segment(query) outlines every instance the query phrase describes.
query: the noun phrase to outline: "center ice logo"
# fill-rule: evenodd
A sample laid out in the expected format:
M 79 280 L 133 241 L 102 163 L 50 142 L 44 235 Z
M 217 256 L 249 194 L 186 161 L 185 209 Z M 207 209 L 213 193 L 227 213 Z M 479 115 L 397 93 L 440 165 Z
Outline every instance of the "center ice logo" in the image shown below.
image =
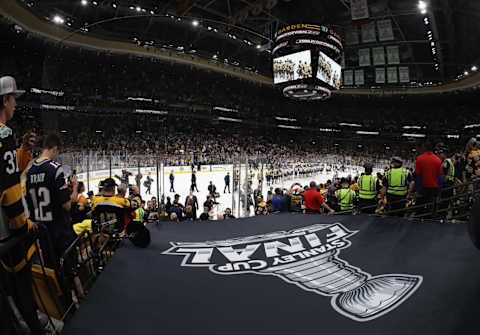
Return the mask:
M 350 247 L 351 243 L 348 239 L 358 231 L 349 231 L 339 223 L 334 224 L 319 224 L 291 231 L 284 231 L 261 235 L 217 241 L 195 242 L 170 242 L 173 247 L 162 253 L 166 255 L 184 255 L 181 266 L 194 267 L 208 267 L 214 274 L 229 275 L 251 273 L 276 276 L 307 291 L 330 297 L 332 307 L 338 312 L 351 319 L 362 322 L 372 320 L 395 309 L 415 292 L 422 283 L 422 276 L 399 274 L 389 274 L 373 276 L 339 258 L 340 250 Z

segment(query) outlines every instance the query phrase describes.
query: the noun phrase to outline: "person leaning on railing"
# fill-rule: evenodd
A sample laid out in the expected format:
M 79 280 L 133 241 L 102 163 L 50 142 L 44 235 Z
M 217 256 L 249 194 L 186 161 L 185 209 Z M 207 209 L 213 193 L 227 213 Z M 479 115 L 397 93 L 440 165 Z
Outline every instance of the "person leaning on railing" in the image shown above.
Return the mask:
M 354 207 L 354 202 L 356 198 L 356 196 L 355 191 L 351 190 L 349 182 L 345 179 L 344 178 L 341 182 L 341 188 L 336 191 L 335 192 L 335 196 L 340 207 L 341 212 L 342 211 L 352 211 Z
M 361 212 L 367 214 L 374 214 L 375 212 L 377 201 L 376 199 L 379 192 L 381 190 L 380 181 L 377 177 L 372 175 L 373 170 L 373 166 L 371 163 L 367 163 L 364 165 L 365 173 L 359 177 L 357 181 L 359 194 L 359 207 Z
M 423 154 L 419 155 L 416 160 L 415 175 L 416 180 L 415 184 L 417 191 L 417 199 L 416 204 L 425 206 L 421 211 L 434 213 L 436 209 L 436 200 L 443 183 L 443 171 L 440 158 L 433 153 L 435 146 L 434 142 L 431 140 L 427 140 L 423 145 Z
M 388 210 L 391 211 L 396 211 L 391 215 L 403 217 L 405 212 L 399 210 L 405 208 L 406 204 L 406 198 L 408 193 L 412 193 L 415 184 L 411 172 L 407 169 L 402 167 L 403 161 L 400 157 L 394 156 L 391 161 L 392 164 L 390 168 L 386 171 L 385 176 L 382 182 L 383 187 L 381 191 L 382 198 L 386 195 Z
M 466 160 L 466 180 L 469 181 L 474 177 L 480 175 L 480 144 L 475 138 L 471 138 L 467 143 L 465 152 Z
M 454 195 L 455 169 L 455 159 L 449 157 L 449 150 L 448 146 L 443 143 L 437 143 L 435 151 L 442 162 L 443 175 L 444 177 L 443 182 L 443 186 L 441 192 L 441 202 L 438 209 L 443 210 L 448 209 L 451 201 L 451 199 Z M 448 211 L 440 213 L 444 217 L 448 217 Z
M 0 246 L 11 237 L 35 230 L 36 226 L 26 218 L 23 199 L 24 195 L 20 183 L 20 172 L 26 168 L 25 160 L 32 157 L 31 153 L 27 155 L 29 141 L 22 146 L 22 150 L 17 151 L 13 131 L 6 124 L 13 116 L 16 105 L 16 98 L 25 92 L 17 89 L 15 79 L 9 76 L 0 78 L 0 183 Z M 37 307 L 33 298 L 31 265 L 30 260 L 35 251 L 32 238 L 28 238 L 21 243 L 16 244 L 5 256 L 0 259 L 2 266 L 0 270 L 2 274 L 0 286 L 6 287 L 8 293 L 13 299 L 22 316 L 29 327 L 32 334 L 43 334 L 44 332 L 37 315 Z M 7 334 L 13 333 L 13 323 L 4 318 L 3 311 L 0 310 L 0 334 Z
M 320 213 L 321 207 L 328 211 L 329 214 L 333 214 L 335 211 L 328 206 L 325 202 L 319 191 L 317 189 L 316 184 L 313 180 L 310 184 L 309 190 L 304 193 L 305 211 L 307 213 Z

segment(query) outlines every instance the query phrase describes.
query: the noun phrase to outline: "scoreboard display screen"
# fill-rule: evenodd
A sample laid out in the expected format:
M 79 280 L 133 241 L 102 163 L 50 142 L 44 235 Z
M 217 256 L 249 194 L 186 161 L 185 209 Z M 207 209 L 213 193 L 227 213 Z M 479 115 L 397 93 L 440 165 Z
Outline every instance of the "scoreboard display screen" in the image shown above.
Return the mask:
M 341 65 L 336 62 L 332 59 L 320 51 L 318 59 L 318 68 L 316 78 L 322 81 L 326 84 L 336 89 L 339 89 L 341 84 Z
M 274 84 L 277 84 L 285 82 L 294 81 L 301 79 L 308 78 L 312 77 L 312 65 L 311 54 L 310 50 L 307 50 L 295 53 L 276 58 L 273 61 Z

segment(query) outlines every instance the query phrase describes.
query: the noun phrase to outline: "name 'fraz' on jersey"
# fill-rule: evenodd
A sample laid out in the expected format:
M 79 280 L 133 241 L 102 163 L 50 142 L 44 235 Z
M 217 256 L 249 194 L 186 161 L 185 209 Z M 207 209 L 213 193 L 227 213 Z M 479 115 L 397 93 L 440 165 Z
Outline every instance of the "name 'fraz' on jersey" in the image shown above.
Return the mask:
M 373 276 L 339 258 L 340 250 L 351 246 L 351 242 L 346 239 L 356 234 L 339 223 L 335 224 L 319 224 L 295 230 L 220 241 L 208 241 L 200 243 L 190 242 L 170 242 L 173 247 L 162 253 L 168 255 L 184 255 L 182 266 L 195 267 L 208 267 L 210 271 L 217 274 L 228 275 L 247 273 L 276 276 L 307 291 L 331 298 L 331 305 L 336 311 L 353 320 L 363 322 L 372 320 L 391 311 L 399 306 L 415 292 L 424 280 L 421 276 L 401 274 L 389 274 Z
M 72 242 L 72 231 L 69 213 L 64 209 L 62 205 L 69 201 L 71 192 L 66 183 L 64 171 L 61 165 L 49 159 L 43 160 L 37 160 L 33 162 L 26 175 L 27 200 L 30 218 L 32 221 L 42 223 L 47 226 L 53 242 L 57 248 L 63 248 L 65 244 Z

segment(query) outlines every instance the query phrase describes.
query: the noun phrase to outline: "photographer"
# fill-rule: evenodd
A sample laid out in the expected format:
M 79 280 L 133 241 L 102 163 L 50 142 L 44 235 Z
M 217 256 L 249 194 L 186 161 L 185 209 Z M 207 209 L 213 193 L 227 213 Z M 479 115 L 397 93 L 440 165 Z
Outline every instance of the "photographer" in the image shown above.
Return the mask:
M 209 194 L 213 197 L 214 201 L 216 201 L 216 186 L 214 185 L 213 184 L 211 180 L 208 187 Z
M 117 175 L 113 176 L 116 178 L 121 182 L 119 183 L 126 185 L 128 187 L 130 186 L 129 181 L 129 176 L 133 175 L 132 174 L 126 170 L 122 170 L 122 175 L 121 177 Z

